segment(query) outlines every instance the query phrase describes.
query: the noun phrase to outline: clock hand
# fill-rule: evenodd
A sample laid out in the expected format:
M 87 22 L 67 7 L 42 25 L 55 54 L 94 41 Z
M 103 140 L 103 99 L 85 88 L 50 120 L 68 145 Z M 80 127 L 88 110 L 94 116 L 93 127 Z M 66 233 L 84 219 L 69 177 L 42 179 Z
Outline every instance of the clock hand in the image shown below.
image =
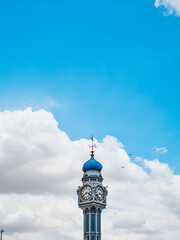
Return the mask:
M 87 194 L 86 191 L 83 195 L 82 193 L 82 197 L 86 195 Z

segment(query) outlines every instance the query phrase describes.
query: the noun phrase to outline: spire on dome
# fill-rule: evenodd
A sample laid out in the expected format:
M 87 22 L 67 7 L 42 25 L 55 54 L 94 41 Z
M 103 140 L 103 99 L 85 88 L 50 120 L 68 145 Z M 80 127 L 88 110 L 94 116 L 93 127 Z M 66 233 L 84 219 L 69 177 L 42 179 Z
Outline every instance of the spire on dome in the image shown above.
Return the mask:
M 91 145 L 89 145 L 90 150 L 91 148 L 91 156 L 94 156 L 94 148 L 98 147 L 96 145 L 95 143 L 94 145 L 94 139 L 92 134 L 91 141 L 92 141 Z
M 88 146 L 91 148 L 91 159 L 84 163 L 83 167 L 83 171 L 85 172 L 89 170 L 95 170 L 101 172 L 102 168 L 102 164 L 95 160 L 94 157 L 94 148 L 96 148 L 96 144 L 94 144 L 94 139 L 92 135 L 91 140 L 92 141 L 91 145 Z

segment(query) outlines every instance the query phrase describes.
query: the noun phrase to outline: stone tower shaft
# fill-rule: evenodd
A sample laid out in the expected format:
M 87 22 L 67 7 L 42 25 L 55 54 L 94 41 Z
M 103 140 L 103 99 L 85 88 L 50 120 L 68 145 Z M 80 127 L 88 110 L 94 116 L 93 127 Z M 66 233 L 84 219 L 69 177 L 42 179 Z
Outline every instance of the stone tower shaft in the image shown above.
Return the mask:
M 103 180 L 101 173 L 102 167 L 102 165 L 94 159 L 94 155 L 91 155 L 91 159 L 84 164 L 83 169 L 84 172 L 82 180 L 82 186 L 79 186 L 77 190 L 78 198 L 78 203 L 79 207 L 83 210 L 83 240 L 101 240 L 101 214 L 103 209 L 106 208 L 106 204 L 107 190 L 102 184 Z

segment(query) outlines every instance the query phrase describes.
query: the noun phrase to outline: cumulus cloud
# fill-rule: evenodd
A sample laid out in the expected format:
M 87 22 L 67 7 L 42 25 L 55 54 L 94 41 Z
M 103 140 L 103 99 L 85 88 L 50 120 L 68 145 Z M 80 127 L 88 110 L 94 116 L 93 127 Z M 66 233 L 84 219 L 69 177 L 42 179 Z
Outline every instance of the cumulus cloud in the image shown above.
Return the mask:
M 164 7 L 165 9 L 165 15 L 170 15 L 175 14 L 176 16 L 180 16 L 180 0 L 156 0 L 155 5 L 157 7 Z
M 65 132 L 63 132 L 51 113 L 44 110 L 33 111 L 29 108 L 23 111 L 6 111 L 0 113 L 0 225 L 5 231 L 5 236 L 6 240 L 14 239 L 19 240 L 29 239 L 45 240 L 49 239 L 60 240 L 76 240 L 81 239 L 82 233 L 82 212 L 77 206 L 77 201 L 76 192 L 77 186 L 81 184 L 82 170 L 83 163 L 90 158 L 87 139 L 82 139 L 75 141 L 71 141 Z M 157 159 L 151 161 L 140 158 L 135 159 L 142 164 L 137 164 L 131 161 L 122 144 L 114 137 L 110 136 L 106 136 L 101 143 L 96 140 L 97 148 L 95 154 L 95 158 L 103 164 L 103 169 L 104 185 L 108 185 L 108 208 L 103 212 L 102 223 L 103 240 L 111 239 L 116 240 L 122 239 L 137 240 L 173 240 L 179 238 L 180 230 L 180 176 L 173 173 L 167 164 L 163 164 Z
M 155 146 L 152 148 L 153 152 L 153 153 L 157 153 L 162 154 L 166 153 L 169 151 L 165 148 L 167 147 L 157 147 Z

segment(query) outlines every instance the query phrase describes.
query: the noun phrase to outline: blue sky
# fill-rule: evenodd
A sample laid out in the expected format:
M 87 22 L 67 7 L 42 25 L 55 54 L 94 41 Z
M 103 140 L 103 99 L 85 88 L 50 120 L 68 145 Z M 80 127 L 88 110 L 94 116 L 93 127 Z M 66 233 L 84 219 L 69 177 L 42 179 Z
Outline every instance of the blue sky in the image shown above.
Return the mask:
M 0 111 L 8 110 L 23 109 L 29 106 L 35 109 L 44 108 L 52 112 L 59 123 L 59 127 L 67 133 L 72 140 L 91 137 L 92 132 L 99 141 L 107 134 L 114 136 L 125 145 L 126 150 L 134 157 L 139 156 L 150 159 L 159 158 L 161 162 L 167 162 L 176 173 L 180 174 L 180 112 L 179 108 L 180 100 L 179 92 L 180 66 L 179 58 L 180 54 L 180 18 L 174 14 L 170 15 L 164 14 L 165 7 L 156 8 L 154 0 L 124 1 L 55 1 L 43 0 L 26 2 L 18 1 L 1 1 L 0 8 Z M 151 153 L 154 146 L 167 148 L 168 152 L 161 154 Z

